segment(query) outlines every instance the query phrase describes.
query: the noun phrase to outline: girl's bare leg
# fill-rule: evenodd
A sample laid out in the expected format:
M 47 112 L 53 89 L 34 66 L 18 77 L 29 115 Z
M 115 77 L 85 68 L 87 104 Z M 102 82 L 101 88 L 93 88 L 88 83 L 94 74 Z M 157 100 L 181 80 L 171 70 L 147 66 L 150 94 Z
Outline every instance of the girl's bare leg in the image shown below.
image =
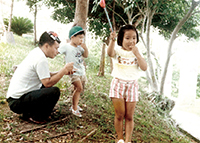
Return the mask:
M 114 124 L 116 132 L 118 136 L 118 140 L 123 139 L 124 139 L 123 136 L 123 121 L 125 114 L 125 104 L 124 99 L 114 98 L 112 98 L 112 100 L 114 107 L 115 111 L 115 115 Z
M 125 105 L 125 143 L 130 142 L 131 142 L 131 138 L 134 126 L 134 121 L 133 117 L 136 105 L 136 102 L 126 102 Z

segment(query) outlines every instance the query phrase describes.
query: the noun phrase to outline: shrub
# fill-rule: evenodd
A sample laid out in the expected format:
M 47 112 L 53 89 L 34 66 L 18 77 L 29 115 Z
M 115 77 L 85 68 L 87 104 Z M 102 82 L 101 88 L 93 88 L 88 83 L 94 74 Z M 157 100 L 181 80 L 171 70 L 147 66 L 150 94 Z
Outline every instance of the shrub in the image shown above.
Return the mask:
M 20 36 L 22 36 L 22 34 L 31 33 L 33 32 L 33 23 L 27 18 L 22 17 L 18 17 L 14 16 L 12 19 L 11 30 L 15 33 Z M 8 19 L 4 19 L 4 23 L 6 26 L 7 27 L 8 27 L 9 21 Z
M 177 98 L 179 93 L 179 84 L 180 74 L 180 70 L 175 68 L 172 74 L 172 78 L 171 89 L 172 90 L 171 94 L 172 96 Z
M 196 92 L 197 94 L 197 98 L 200 98 L 200 74 L 198 74 L 197 83 L 197 88 Z

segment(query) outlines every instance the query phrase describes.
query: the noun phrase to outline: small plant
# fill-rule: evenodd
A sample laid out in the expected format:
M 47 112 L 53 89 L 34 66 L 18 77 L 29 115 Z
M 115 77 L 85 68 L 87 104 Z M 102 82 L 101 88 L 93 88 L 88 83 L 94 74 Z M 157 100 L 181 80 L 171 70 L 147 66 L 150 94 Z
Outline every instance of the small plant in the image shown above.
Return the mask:
M 172 81 L 171 85 L 172 93 L 171 93 L 173 97 L 178 97 L 179 90 L 178 86 L 179 87 L 180 72 L 181 71 L 175 68 L 172 74 Z
M 11 28 L 11 30 L 15 33 L 20 36 L 22 36 L 22 34 L 31 33 L 33 32 L 33 23 L 27 18 L 22 17 L 18 17 L 14 16 L 12 19 Z M 8 19 L 4 19 L 4 23 L 6 26 L 7 28 L 8 26 Z
M 150 100 L 156 108 L 160 114 L 167 114 L 172 110 L 175 105 L 175 101 L 172 100 L 167 97 L 165 97 L 156 92 L 154 92 L 150 93 L 147 97 L 149 101 Z
M 196 92 L 197 94 L 197 98 L 200 98 L 200 74 L 198 74 L 197 83 L 197 88 Z

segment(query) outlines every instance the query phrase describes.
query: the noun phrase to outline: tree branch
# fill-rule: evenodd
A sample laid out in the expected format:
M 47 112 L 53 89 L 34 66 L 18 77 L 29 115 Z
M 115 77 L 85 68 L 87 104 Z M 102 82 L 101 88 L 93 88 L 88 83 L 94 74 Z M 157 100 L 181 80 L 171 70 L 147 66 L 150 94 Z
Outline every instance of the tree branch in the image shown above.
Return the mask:
M 132 21 L 138 16 L 141 14 L 139 13 L 135 15 L 131 20 Z
M 197 12 L 193 12 L 192 15 L 197 14 L 195 13 L 200 13 L 200 11 L 195 11 Z
M 88 135 L 87 133 L 87 136 L 77 142 L 82 142 L 88 138 L 88 137 L 93 135 L 96 131 L 98 129 L 96 129 L 92 130 Z
M 128 23 L 117 13 L 112 9 L 110 7 L 106 7 L 113 12 L 115 14 L 121 18 L 126 25 Z
M 69 118 L 67 117 L 64 118 L 56 121 L 51 122 L 47 124 L 43 125 L 33 128 L 25 130 L 20 131 L 20 133 L 25 133 L 33 131 L 38 130 L 47 126 L 48 125 L 50 125 L 61 122 Z
M 138 4 L 138 2 L 136 2 L 136 4 L 141 14 L 145 15 L 142 11 Z

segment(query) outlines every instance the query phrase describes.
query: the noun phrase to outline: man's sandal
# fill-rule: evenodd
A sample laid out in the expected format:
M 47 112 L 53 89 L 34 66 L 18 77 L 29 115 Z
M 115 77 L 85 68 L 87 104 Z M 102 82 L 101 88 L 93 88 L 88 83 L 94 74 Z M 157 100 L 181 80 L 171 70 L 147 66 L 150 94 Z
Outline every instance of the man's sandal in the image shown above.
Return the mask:
M 30 121 L 37 124 L 44 124 L 48 121 L 38 121 L 34 120 L 31 116 L 29 119 L 29 121 Z

